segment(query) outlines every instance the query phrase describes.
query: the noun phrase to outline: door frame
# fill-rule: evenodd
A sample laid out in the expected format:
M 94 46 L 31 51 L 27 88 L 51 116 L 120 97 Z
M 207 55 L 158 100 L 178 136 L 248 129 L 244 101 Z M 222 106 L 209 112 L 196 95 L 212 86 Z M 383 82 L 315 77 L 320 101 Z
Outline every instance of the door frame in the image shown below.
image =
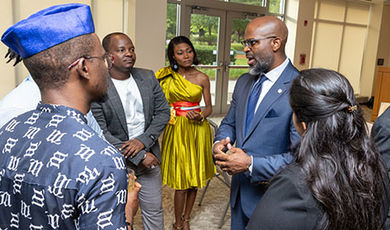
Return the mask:
M 229 73 L 231 37 L 232 22 L 233 18 L 253 18 L 266 15 L 268 14 L 268 10 L 266 7 L 249 5 L 238 3 L 219 1 L 221 0 L 167 0 L 168 3 L 174 3 L 178 5 L 177 34 L 189 37 L 190 33 L 191 14 L 199 14 L 220 17 L 219 26 L 219 30 L 217 58 L 217 66 L 210 66 L 216 68 L 216 77 L 215 82 L 216 86 L 215 91 L 215 103 L 213 106 L 213 115 L 226 114 L 230 106 L 227 102 L 228 95 Z

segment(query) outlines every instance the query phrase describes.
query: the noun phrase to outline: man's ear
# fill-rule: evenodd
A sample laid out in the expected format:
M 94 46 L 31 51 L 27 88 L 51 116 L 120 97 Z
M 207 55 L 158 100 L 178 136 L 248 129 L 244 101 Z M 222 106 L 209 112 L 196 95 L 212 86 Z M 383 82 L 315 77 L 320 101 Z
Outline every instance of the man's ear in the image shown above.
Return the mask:
M 79 76 L 83 78 L 90 79 L 89 70 L 88 65 L 87 67 L 86 62 L 84 58 L 81 58 L 77 65 L 75 66 L 76 68 L 77 73 L 78 71 Z
M 107 53 L 108 57 L 111 59 L 111 63 L 114 64 L 114 59 L 115 61 L 114 55 L 110 53 Z
M 281 38 L 277 37 L 271 41 L 271 45 L 272 49 L 274 52 L 278 51 L 281 46 L 282 42 Z

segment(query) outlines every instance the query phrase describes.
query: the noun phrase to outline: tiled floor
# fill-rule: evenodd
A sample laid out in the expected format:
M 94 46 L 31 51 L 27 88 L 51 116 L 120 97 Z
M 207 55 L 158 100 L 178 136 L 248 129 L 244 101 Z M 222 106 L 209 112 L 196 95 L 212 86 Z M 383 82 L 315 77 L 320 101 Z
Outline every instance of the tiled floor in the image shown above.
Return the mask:
M 213 178 L 210 183 L 201 206 L 198 205 L 204 188 L 198 191 L 198 193 L 195 204 L 193 208 L 190 224 L 192 230 L 213 230 L 213 229 L 217 230 L 227 203 L 229 199 L 229 188 L 222 182 L 216 178 Z M 173 204 L 174 190 L 167 186 L 163 186 L 163 198 L 164 220 L 165 229 L 172 229 L 172 225 L 174 222 L 174 209 Z M 230 229 L 230 209 L 224 219 L 222 228 L 220 229 L 226 230 Z M 142 229 L 142 225 L 141 220 L 140 213 L 138 210 L 134 223 L 134 228 L 138 230 Z

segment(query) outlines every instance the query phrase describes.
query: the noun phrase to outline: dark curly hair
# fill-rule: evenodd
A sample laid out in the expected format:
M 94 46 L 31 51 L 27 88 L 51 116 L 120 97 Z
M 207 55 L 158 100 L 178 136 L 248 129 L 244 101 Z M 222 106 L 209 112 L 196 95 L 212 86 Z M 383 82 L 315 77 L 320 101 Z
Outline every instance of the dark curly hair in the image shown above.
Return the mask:
M 388 178 L 385 167 L 367 134 L 367 127 L 360 108 L 355 98 L 353 90 L 347 79 L 339 73 L 331 70 L 321 69 L 308 69 L 300 72 L 297 78 L 293 81 L 290 94 L 290 104 L 299 122 L 305 122 L 307 127 L 300 144 L 295 152 L 297 163 L 302 169 L 307 183 L 313 195 L 320 203 L 325 213 L 318 225 L 317 229 L 343 230 L 348 229 L 354 230 L 381 229 L 384 218 L 387 212 L 384 208 L 384 202 L 389 199 Z

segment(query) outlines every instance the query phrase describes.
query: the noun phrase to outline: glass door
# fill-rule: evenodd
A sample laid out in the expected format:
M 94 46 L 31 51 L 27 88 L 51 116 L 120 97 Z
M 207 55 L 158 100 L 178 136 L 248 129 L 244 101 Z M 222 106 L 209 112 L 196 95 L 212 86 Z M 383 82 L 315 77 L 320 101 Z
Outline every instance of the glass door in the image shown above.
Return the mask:
M 226 113 L 229 109 L 232 98 L 233 91 L 237 80 L 241 75 L 248 72 L 248 66 L 246 56 L 242 46 L 241 41 L 244 40 L 245 29 L 250 20 L 258 16 L 255 14 L 243 13 L 235 12 L 227 12 L 226 38 L 225 43 L 224 70 L 223 74 L 224 76 L 224 80 L 222 100 L 221 113 Z
M 203 7 L 191 6 L 189 37 L 195 48 L 200 64 L 196 67 L 207 75 L 208 75 L 210 80 L 210 87 L 213 109 L 213 113 L 217 114 L 221 113 L 221 104 L 222 88 L 224 55 L 223 57 L 225 36 L 226 16 L 224 11 L 217 10 Z M 203 99 L 200 106 L 204 106 Z
M 180 33 L 189 37 L 193 44 L 197 53 L 200 63 L 197 68 L 209 76 L 211 87 L 210 87 L 214 115 L 221 114 L 225 114 L 229 109 L 233 91 L 236 80 L 244 73 L 248 71 L 247 61 L 241 42 L 244 38 L 245 29 L 250 20 L 261 15 L 265 15 L 265 9 L 261 8 L 261 14 L 257 13 L 253 13 L 232 11 L 226 8 L 220 9 L 205 6 L 206 2 L 201 6 L 189 3 L 180 12 Z M 204 103 L 202 100 L 201 104 L 203 107 Z

